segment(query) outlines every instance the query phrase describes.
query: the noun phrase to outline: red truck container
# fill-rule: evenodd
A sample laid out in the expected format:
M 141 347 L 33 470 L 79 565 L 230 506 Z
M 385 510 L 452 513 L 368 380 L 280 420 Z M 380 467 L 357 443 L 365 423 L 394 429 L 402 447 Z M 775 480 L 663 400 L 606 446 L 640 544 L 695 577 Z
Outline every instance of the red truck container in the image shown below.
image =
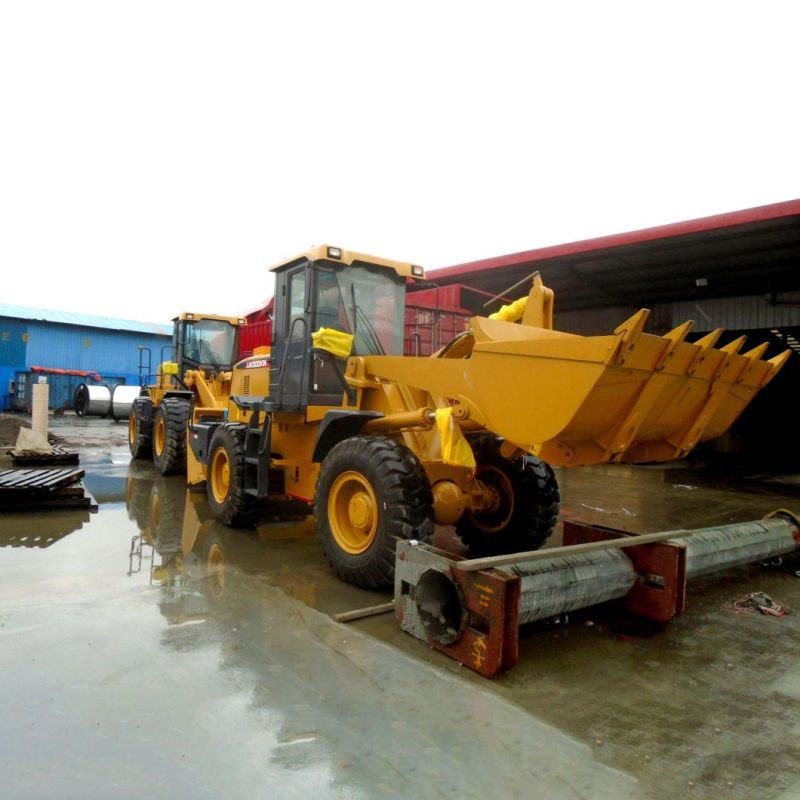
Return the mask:
M 493 298 L 492 294 L 461 284 L 454 284 L 441 287 L 433 287 L 409 291 L 406 296 L 404 347 L 404 355 L 429 356 L 465 330 L 467 320 L 477 313 L 486 314 L 485 303 Z M 496 306 L 489 310 L 497 310 Z

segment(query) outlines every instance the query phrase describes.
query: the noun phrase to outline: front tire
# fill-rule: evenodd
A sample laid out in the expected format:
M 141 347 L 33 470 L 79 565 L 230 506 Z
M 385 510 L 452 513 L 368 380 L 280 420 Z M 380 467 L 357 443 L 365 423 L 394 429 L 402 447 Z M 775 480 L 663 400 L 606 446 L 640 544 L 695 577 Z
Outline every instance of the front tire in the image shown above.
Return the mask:
M 183 487 L 178 488 L 174 483 L 158 479 L 153 483 L 150 495 L 148 525 L 152 545 L 155 551 L 162 556 L 182 554 L 182 538 L 185 491 Z
M 246 493 L 244 483 L 244 442 L 247 428 L 243 425 L 223 424 L 218 427 L 212 437 L 209 450 L 206 486 L 209 505 L 216 519 L 225 525 L 237 527 L 252 527 L 257 520 L 259 509 L 257 500 Z
M 532 456 L 522 456 L 511 461 L 500 454 L 501 439 L 491 436 L 483 436 L 472 442 L 477 465 L 476 479 L 489 489 L 495 500 L 493 507 L 481 512 L 466 511 L 456 525 L 456 531 L 473 556 L 497 555 L 538 549 L 551 535 L 556 525 L 560 504 L 558 484 L 552 469 L 548 464 Z
M 186 448 L 187 430 L 191 407 L 190 403 L 186 400 L 174 397 L 168 397 L 163 400 L 156 411 L 153 423 L 152 444 L 153 460 L 159 472 L 164 476 L 186 472 Z
M 325 555 L 341 580 L 366 589 L 382 589 L 393 586 L 396 543 L 400 539 L 425 538 L 433 533 L 434 522 L 432 493 L 426 473 L 416 456 L 404 445 L 385 437 L 355 436 L 338 443 L 323 460 L 317 484 L 314 512 L 317 519 L 318 533 Z

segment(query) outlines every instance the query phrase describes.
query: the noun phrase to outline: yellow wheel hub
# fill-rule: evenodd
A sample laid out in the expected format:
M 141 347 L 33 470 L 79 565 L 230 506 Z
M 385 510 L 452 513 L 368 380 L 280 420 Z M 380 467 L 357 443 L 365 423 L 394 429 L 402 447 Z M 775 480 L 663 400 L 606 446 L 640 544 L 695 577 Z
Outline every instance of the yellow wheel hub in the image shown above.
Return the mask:
M 136 432 L 137 426 L 135 417 L 132 414 L 129 419 L 129 443 L 133 444 L 136 438 Z
M 372 544 L 376 535 L 379 521 L 378 506 L 374 492 L 368 480 L 358 472 L 348 471 L 338 476 L 331 487 L 328 500 L 328 517 L 332 533 L 338 546 L 347 553 L 355 555 L 365 552 Z
M 493 465 L 482 465 L 478 470 L 476 476 L 477 481 L 485 496 L 485 507 L 480 511 L 471 515 L 474 524 L 485 533 L 497 533 L 503 530 L 509 523 L 513 517 L 515 506 L 514 488 L 509 478 L 503 470 Z
M 213 496 L 216 502 L 220 504 L 224 503 L 228 497 L 230 486 L 230 463 L 227 452 L 222 447 L 214 453 L 211 464 L 210 475 L 211 487 Z
M 218 543 L 214 543 L 209 550 L 207 558 L 208 581 L 207 585 L 209 590 L 213 597 L 220 598 L 224 594 L 225 586 L 225 560 L 223 551 L 221 547 Z
M 150 527 L 149 531 L 150 535 L 150 544 L 155 544 L 156 537 L 160 534 L 161 516 L 161 503 L 159 494 L 155 493 L 151 498 L 150 513 L 150 519 L 149 517 Z
M 155 450 L 156 454 L 160 456 L 164 452 L 165 438 L 165 426 L 163 417 L 159 417 L 156 423 L 154 437 Z

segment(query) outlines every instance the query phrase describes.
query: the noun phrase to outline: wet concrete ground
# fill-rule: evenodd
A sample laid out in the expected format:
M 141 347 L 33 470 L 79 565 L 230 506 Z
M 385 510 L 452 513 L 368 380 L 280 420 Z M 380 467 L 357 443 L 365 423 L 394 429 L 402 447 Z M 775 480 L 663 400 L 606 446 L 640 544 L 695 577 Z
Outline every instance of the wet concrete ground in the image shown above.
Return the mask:
M 80 431 L 87 482 L 102 506 L 95 516 L 58 512 L 0 517 L 0 762 L 4 798 L 75 797 L 379 797 L 800 798 L 800 616 L 777 618 L 732 614 L 731 601 L 757 589 L 800 610 L 800 578 L 752 566 L 691 585 L 686 613 L 664 629 L 634 625 L 610 608 L 573 614 L 567 624 L 523 628 L 519 666 L 495 681 L 482 679 L 401 632 L 390 615 L 342 626 L 328 615 L 388 599 L 336 581 L 321 557 L 310 522 L 283 521 L 252 532 L 232 531 L 211 522 L 203 496 L 187 492 L 180 478 L 162 479 L 148 463 L 130 464 L 112 423 L 92 419 Z M 562 471 L 563 517 L 645 531 L 757 518 L 776 507 L 800 507 L 798 495 L 780 495 L 762 483 L 724 482 L 702 470 L 609 468 Z

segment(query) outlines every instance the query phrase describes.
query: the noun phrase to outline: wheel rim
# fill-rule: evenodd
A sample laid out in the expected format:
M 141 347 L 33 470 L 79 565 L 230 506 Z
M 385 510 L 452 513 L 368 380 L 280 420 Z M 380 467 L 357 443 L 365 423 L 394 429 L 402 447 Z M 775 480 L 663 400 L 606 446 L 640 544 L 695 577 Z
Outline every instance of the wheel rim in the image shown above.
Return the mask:
M 215 542 L 209 550 L 207 558 L 207 587 L 212 596 L 219 598 L 224 594 L 225 586 L 225 560 L 223 551 L 220 545 Z
M 472 520 L 476 527 L 486 533 L 498 533 L 504 529 L 512 519 L 514 512 L 514 490 L 512 482 L 506 473 L 500 468 L 493 465 L 484 465 L 477 468 L 476 479 L 490 495 L 492 499 L 490 506 L 485 510 L 471 514 Z
M 328 517 L 333 536 L 338 546 L 348 554 L 355 555 L 365 552 L 372 544 L 376 536 L 379 518 L 377 501 L 371 485 L 363 475 L 354 471 L 347 471 L 338 476 L 331 487 L 328 500 Z
M 129 443 L 132 444 L 135 442 L 136 436 L 136 419 L 132 414 L 129 418 L 129 426 L 128 430 L 129 438 Z
M 160 528 L 160 519 L 161 515 L 160 508 L 160 495 L 155 494 L 151 503 L 151 527 L 154 533 L 158 532 Z
M 165 426 L 163 417 L 159 417 L 156 423 L 154 440 L 155 446 L 155 451 L 158 456 L 160 456 L 164 450 L 165 436 Z
M 215 501 L 220 504 L 224 503 L 228 496 L 230 487 L 230 462 L 227 453 L 224 448 L 220 448 L 213 455 L 211 466 L 210 474 L 212 493 Z

